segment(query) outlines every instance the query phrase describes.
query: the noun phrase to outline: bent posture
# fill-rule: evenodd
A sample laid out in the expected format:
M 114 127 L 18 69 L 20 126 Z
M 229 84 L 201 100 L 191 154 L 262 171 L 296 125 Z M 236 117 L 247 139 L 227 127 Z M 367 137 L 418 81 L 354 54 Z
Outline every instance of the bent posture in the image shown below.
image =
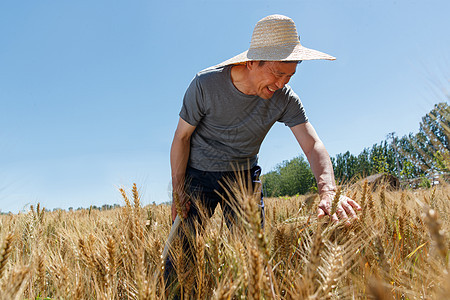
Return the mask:
M 171 165 L 173 190 L 183 205 L 183 218 L 190 220 L 198 216 L 197 207 L 190 201 L 201 201 L 210 215 L 218 204 L 223 205 L 222 209 L 227 216 L 232 214 L 229 207 L 222 203 L 220 194 L 224 194 L 220 181 L 232 177 L 235 169 L 245 170 L 253 182 L 258 182 L 261 171 L 257 164 L 257 156 L 262 142 L 267 133 L 275 122 L 281 122 L 289 127 L 307 158 L 317 182 L 320 201 L 317 213 L 319 218 L 330 214 L 331 204 L 335 194 L 335 183 L 332 165 L 328 153 L 310 122 L 300 99 L 288 84 L 301 61 L 319 59 L 335 60 L 335 58 L 325 53 L 303 47 L 300 43 L 294 22 L 290 18 L 280 15 L 271 15 L 259 21 L 255 26 L 249 50 L 215 66 L 199 72 L 192 81 L 185 94 L 178 124 L 171 148 Z M 347 222 L 356 216 L 355 210 L 361 209 L 357 203 L 346 197 L 341 197 L 340 202 L 332 219 Z M 178 210 L 172 204 L 172 218 L 175 219 Z M 263 212 L 264 207 L 261 195 L 261 208 Z

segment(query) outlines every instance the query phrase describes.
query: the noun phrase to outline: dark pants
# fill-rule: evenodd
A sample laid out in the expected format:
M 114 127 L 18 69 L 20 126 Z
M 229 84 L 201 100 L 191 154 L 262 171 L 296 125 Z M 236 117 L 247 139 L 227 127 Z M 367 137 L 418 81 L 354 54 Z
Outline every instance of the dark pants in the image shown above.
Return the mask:
M 228 195 L 233 193 L 229 183 L 238 181 L 239 177 L 243 179 L 246 188 L 249 184 L 248 180 L 251 180 L 251 186 L 256 192 L 260 194 L 261 222 L 261 226 L 264 227 L 264 205 L 260 179 L 261 169 L 258 165 L 249 170 L 245 170 L 238 175 L 234 172 L 215 172 L 203 171 L 188 167 L 186 170 L 186 179 L 185 186 L 191 205 L 186 220 L 183 221 L 184 228 L 179 230 L 179 234 L 183 241 L 183 250 L 186 254 L 186 259 L 194 259 L 189 254 L 191 246 L 189 240 L 193 240 L 186 237 L 186 229 L 191 232 L 191 236 L 195 236 L 196 230 L 196 226 L 202 226 L 202 221 L 203 217 L 210 218 L 213 214 L 218 204 L 220 204 L 223 212 L 224 218 L 228 228 L 232 228 L 234 224 L 238 222 L 238 217 L 234 209 L 239 208 L 229 204 L 234 203 L 238 205 L 233 199 L 229 199 Z M 165 263 L 165 269 L 164 274 L 165 280 L 171 282 L 170 277 L 175 275 L 172 256 L 169 255 Z
M 228 194 L 234 195 L 229 186 L 229 182 L 236 182 L 236 172 L 215 172 L 203 171 L 188 167 L 186 171 L 186 188 L 192 204 L 189 211 L 187 219 L 194 219 L 201 223 L 201 219 L 199 215 L 199 207 L 202 207 L 208 218 L 212 216 L 218 204 L 220 204 L 224 215 L 227 226 L 231 229 L 233 221 L 236 217 L 235 211 L 230 205 L 234 199 L 229 199 Z M 261 169 L 258 165 L 251 169 L 243 171 L 240 175 L 247 187 L 247 180 L 251 180 L 251 186 L 253 189 L 261 185 L 260 177 Z M 260 202 L 262 222 L 264 222 L 264 208 L 263 195 L 260 190 Z

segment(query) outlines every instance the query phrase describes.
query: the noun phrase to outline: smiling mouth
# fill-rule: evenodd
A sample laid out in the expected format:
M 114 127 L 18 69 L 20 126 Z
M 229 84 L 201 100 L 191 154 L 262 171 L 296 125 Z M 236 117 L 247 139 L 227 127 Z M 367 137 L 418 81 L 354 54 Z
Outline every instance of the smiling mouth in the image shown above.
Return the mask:
M 269 87 L 268 86 L 268 90 L 271 92 L 275 92 L 277 90 L 274 90 Z

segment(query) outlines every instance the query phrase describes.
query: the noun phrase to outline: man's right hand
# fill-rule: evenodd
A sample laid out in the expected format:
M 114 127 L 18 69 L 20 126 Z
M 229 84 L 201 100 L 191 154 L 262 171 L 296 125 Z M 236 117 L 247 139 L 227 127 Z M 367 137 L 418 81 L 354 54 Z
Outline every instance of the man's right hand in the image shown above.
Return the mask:
M 170 158 L 171 162 L 172 185 L 173 189 L 173 196 L 175 196 L 175 191 L 177 191 L 180 196 L 178 200 L 180 201 L 182 209 L 181 217 L 186 219 L 190 206 L 189 200 L 184 192 L 185 173 L 190 153 L 190 138 L 196 127 L 189 124 L 181 118 L 180 118 L 174 137 L 171 148 Z M 172 206 L 172 220 L 175 220 L 177 214 L 177 210 L 175 204 L 175 197 L 173 197 Z
M 186 219 L 190 208 L 191 203 L 188 199 L 185 193 L 180 193 L 178 197 L 175 196 L 175 193 L 173 197 L 171 211 L 172 209 L 172 221 L 174 221 L 178 213 L 177 211 L 177 207 L 175 203 L 175 201 L 179 201 L 181 210 L 181 217 L 182 219 Z

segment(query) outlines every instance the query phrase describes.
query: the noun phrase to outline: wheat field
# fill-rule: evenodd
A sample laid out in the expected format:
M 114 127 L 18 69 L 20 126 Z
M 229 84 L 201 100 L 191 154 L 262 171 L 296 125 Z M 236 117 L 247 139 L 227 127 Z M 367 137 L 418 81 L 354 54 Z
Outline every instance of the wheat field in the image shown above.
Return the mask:
M 178 239 L 173 242 L 171 251 L 176 269 L 177 282 L 166 289 L 162 275 L 164 266 L 161 256 L 171 226 L 170 205 L 142 205 L 136 184 L 127 191 L 122 189 L 123 207 L 103 211 L 91 209 L 49 212 L 40 207 L 32 207 L 28 212 L 15 215 L 0 215 L 0 299 L 170 299 L 178 293 L 182 299 L 445 299 L 450 295 L 449 254 L 449 220 L 450 186 L 444 182 L 428 190 L 409 190 L 391 191 L 383 186 L 371 187 L 366 182 L 342 188 L 342 192 L 354 198 L 363 208 L 351 226 L 330 223 L 326 218 L 318 220 L 316 214 L 318 195 L 265 199 L 265 228 L 261 229 L 258 208 L 251 193 L 237 185 L 235 192 L 243 208 L 241 225 L 231 232 L 224 224 L 220 208 L 192 241 L 193 254 L 188 260 Z

